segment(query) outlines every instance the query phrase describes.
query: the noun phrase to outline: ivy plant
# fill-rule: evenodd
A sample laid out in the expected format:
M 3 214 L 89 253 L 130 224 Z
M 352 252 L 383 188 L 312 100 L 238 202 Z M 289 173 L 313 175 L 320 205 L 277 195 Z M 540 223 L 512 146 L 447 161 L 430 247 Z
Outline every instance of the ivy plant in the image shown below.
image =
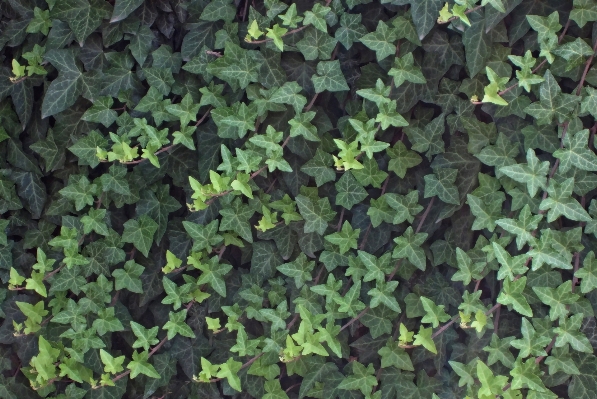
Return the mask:
M 593 399 L 597 391 L 597 260 L 597 157 L 594 143 L 597 130 L 596 0 L 300 0 L 0 0 L 0 398 L 75 398 L 441 399 Z

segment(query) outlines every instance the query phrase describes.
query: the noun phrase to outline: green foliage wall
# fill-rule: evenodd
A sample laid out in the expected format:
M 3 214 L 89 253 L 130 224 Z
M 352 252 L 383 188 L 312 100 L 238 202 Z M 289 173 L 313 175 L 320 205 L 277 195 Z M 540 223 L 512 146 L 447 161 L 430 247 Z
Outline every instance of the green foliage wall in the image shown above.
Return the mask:
M 277 0 L 1 0 L 0 5 L 0 345 L 0 398 L 204 398 L 547 399 L 593 399 L 597 394 L 597 260 L 597 159 L 593 142 L 597 127 L 597 22 L 596 0 L 335 0 L 290 2 Z

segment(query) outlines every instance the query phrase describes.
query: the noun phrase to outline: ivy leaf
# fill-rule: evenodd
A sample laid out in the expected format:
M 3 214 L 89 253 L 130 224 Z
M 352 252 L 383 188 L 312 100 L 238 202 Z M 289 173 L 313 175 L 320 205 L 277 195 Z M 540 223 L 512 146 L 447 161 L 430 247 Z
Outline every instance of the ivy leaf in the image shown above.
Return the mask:
M 391 221 L 394 224 L 399 224 L 405 221 L 412 223 L 414 220 L 414 216 L 418 214 L 423 210 L 422 206 L 418 204 L 419 194 L 418 192 L 413 190 L 406 195 L 392 194 L 384 194 L 383 198 L 385 199 L 387 203 L 395 212 Z
M 132 356 L 133 360 L 128 363 L 127 369 L 132 370 L 130 374 L 132 379 L 133 379 L 139 375 L 142 374 L 152 378 L 161 378 L 160 374 L 156 371 L 153 365 L 148 362 L 148 357 L 149 353 L 147 351 L 141 352 L 134 351 Z
M 435 329 L 439 324 L 445 322 L 451 318 L 444 310 L 444 305 L 436 305 L 433 301 L 421 295 L 420 300 L 424 309 L 426 313 L 420 322 L 432 324 Z
M 125 356 L 114 357 L 104 350 L 100 348 L 100 356 L 101 360 L 104 365 L 104 372 L 109 373 L 116 374 L 124 370 L 123 363 L 125 359 Z
M 234 360 L 230 357 L 224 364 L 220 365 L 220 369 L 216 375 L 217 378 L 225 378 L 230 386 L 234 389 L 240 392 L 241 390 L 241 383 L 240 379 L 237 374 L 243 364 Z
M 415 25 L 419 40 L 423 40 L 436 24 L 437 17 L 443 4 L 443 0 L 423 0 L 421 1 L 411 1 L 411 10 L 413 23 Z
M 444 168 L 442 169 L 437 169 L 434 174 L 424 176 L 425 182 L 425 198 L 433 197 L 437 195 L 443 202 L 450 204 L 459 205 L 460 203 L 458 191 L 455 182 L 457 177 L 458 169 Z
M 344 221 L 341 231 L 331 234 L 325 236 L 325 240 L 339 246 L 340 254 L 344 254 L 351 249 L 357 249 L 357 240 L 360 233 L 360 229 L 353 229 L 351 225 L 348 221 Z
M 132 346 L 134 348 L 143 348 L 146 352 L 150 346 L 157 344 L 160 341 L 157 338 L 158 328 L 157 326 L 147 329 L 143 326 L 133 321 L 130 322 L 132 332 L 133 332 L 137 339 Z
M 498 297 L 496 302 L 506 305 L 512 305 L 515 310 L 521 314 L 528 317 L 532 317 L 533 313 L 526 299 L 521 293 L 526 285 L 527 277 L 523 276 L 517 280 L 512 282 L 508 279 L 504 279 L 503 288 Z
M 94 199 L 93 201 L 94 196 L 98 194 L 98 186 L 90 182 L 86 176 L 79 176 L 77 179 L 73 178 L 69 180 L 69 184 L 60 190 L 60 194 L 66 198 L 73 200 L 75 203 L 75 210 L 82 210 L 86 205 L 93 205 Z
M 362 18 L 362 14 L 356 14 L 344 13 L 340 18 L 340 26 L 335 33 L 335 37 L 347 50 L 351 48 L 354 42 L 367 34 L 365 27 L 361 24 Z
M 433 332 L 432 328 L 424 328 L 421 326 L 418 333 L 414 335 L 414 340 L 413 345 L 421 345 L 431 352 L 437 355 L 437 349 L 431 337 Z
M 295 82 L 287 82 L 271 94 L 270 100 L 271 102 L 281 104 L 289 104 L 293 107 L 297 115 L 294 119 L 298 118 L 298 122 L 307 124 L 312 120 L 315 115 L 315 112 L 308 112 L 301 115 L 301 112 L 307 102 L 306 98 L 302 95 L 298 94 L 302 91 L 302 87 Z M 309 139 L 306 135 L 305 138 Z
M 416 152 L 408 150 L 402 141 L 398 141 L 392 148 L 388 148 L 387 152 L 391 159 L 389 163 L 388 170 L 392 171 L 397 174 L 400 178 L 404 178 L 408 169 L 418 165 L 422 162 L 422 159 Z
M 288 122 L 291 127 L 290 132 L 290 136 L 293 137 L 302 136 L 306 139 L 310 141 L 320 141 L 317 131 L 316 127 L 310 123 L 316 115 L 316 113 L 312 111 L 303 113 L 299 113 L 292 119 Z M 302 103 L 302 100 L 299 102 Z M 299 96 L 303 98 L 303 96 Z
M 124 265 L 122 269 L 117 269 L 112 272 L 112 275 L 115 279 L 115 289 L 120 290 L 125 288 L 131 292 L 138 293 L 143 293 L 142 282 L 139 278 L 145 269 L 144 267 L 134 262 L 134 260 L 128 260 Z
M 196 117 L 200 107 L 200 104 L 194 104 L 193 97 L 190 93 L 187 93 L 179 104 L 175 104 L 167 105 L 165 108 L 168 112 L 175 116 L 179 118 L 182 127 L 186 126 L 191 121 L 197 121 Z
M 238 197 L 232 204 L 231 208 L 226 208 L 219 211 L 223 217 L 220 223 L 220 231 L 234 231 L 244 239 L 249 242 L 253 242 L 251 227 L 249 220 L 255 212 L 248 207 L 243 205 Z
M 146 215 L 142 215 L 137 220 L 131 219 L 123 224 L 124 228 L 123 239 L 122 237 L 123 242 L 128 242 L 133 244 L 143 255 L 147 257 L 152 244 L 154 235 L 158 228 L 158 224 L 152 219 Z
M 86 121 L 100 123 L 107 127 L 113 124 L 116 120 L 118 116 L 116 111 L 112 110 L 113 101 L 112 97 L 100 97 L 94 102 L 93 106 L 86 111 L 81 118 L 81 119 Z
M 388 176 L 387 173 L 379 169 L 379 166 L 374 158 L 370 158 L 366 157 L 362 162 L 363 168 L 361 169 L 355 169 L 351 171 L 353 175 L 360 184 L 364 187 L 371 185 L 376 188 L 380 188 Z
M 502 393 L 502 389 L 506 384 L 509 378 L 501 375 L 495 376 L 494 375 L 490 368 L 481 361 L 479 359 L 477 362 L 477 377 L 481 383 L 481 387 L 479 389 L 479 395 L 489 396 L 498 395 Z
M 490 345 L 483 348 L 483 350 L 489 353 L 487 363 L 489 365 L 495 364 L 499 361 L 505 366 L 511 368 L 514 364 L 514 358 L 512 354 L 509 349 L 511 347 L 511 343 L 516 337 L 507 337 L 500 339 L 496 334 L 492 334 L 491 341 Z
M 529 205 L 525 205 L 519 214 L 518 220 L 507 218 L 496 220 L 496 224 L 516 237 L 517 249 L 520 250 L 527 244 L 531 246 L 535 246 L 536 239 L 533 237 L 532 232 L 537 229 L 539 223 L 542 219 L 544 215 L 532 215 Z
M 424 243 L 428 235 L 427 233 L 415 233 L 410 225 L 402 236 L 395 238 L 394 241 L 396 244 L 392 257 L 401 259 L 405 258 L 419 269 L 423 271 L 426 269 L 426 257 L 424 251 L 420 246 Z
M 220 263 L 217 255 L 209 259 L 207 263 L 203 263 L 195 253 L 192 253 L 188 259 L 188 263 L 203 272 L 197 281 L 197 285 L 207 284 L 222 297 L 226 297 L 226 286 L 223 277 L 232 269 L 231 265 Z
M 462 281 L 466 285 L 470 284 L 473 279 L 477 280 L 483 277 L 482 276 L 481 273 L 485 265 L 481 262 L 477 263 L 474 263 L 468 254 L 460 248 L 456 248 L 456 257 L 458 264 L 458 270 L 452 277 L 452 281 Z
M 314 27 L 323 32 L 327 32 L 327 24 L 325 18 L 327 14 L 331 11 L 331 7 L 326 7 L 319 3 L 315 3 L 312 9 L 305 12 L 303 23 L 304 25 L 313 24 Z
M 116 0 L 115 5 L 110 22 L 112 23 L 120 21 L 124 19 L 144 2 L 141 0 Z
M 393 311 L 400 313 L 401 309 L 396 299 L 393 294 L 398 286 L 398 282 L 394 281 L 386 282 L 377 280 L 376 284 L 376 288 L 369 290 L 367 294 L 372 297 L 369 307 L 373 309 L 377 307 L 382 304 Z
M 571 197 L 573 189 L 574 179 L 570 178 L 565 180 L 560 184 L 553 182 L 547 187 L 548 197 L 540 203 L 540 210 L 548 210 L 547 217 L 547 222 L 552 222 L 562 215 L 571 220 L 588 222 L 592 220 L 588 213 L 584 209 L 577 200 Z
M 81 222 L 84 227 L 83 233 L 88 234 L 93 231 L 104 236 L 110 235 L 109 234 L 108 228 L 105 222 L 106 214 L 106 209 L 90 209 L 87 215 L 86 215 L 81 218 Z
M 304 253 L 301 253 L 293 262 L 284 264 L 277 266 L 277 270 L 287 276 L 295 278 L 295 284 L 298 290 L 304 285 L 306 281 L 312 281 L 312 271 L 315 266 L 315 262 L 309 261 Z
M 504 174 L 500 172 L 501 168 L 511 165 L 516 164 L 514 157 L 518 156 L 519 150 L 518 146 L 510 142 L 510 140 L 504 134 L 500 133 L 495 144 L 485 147 L 480 153 L 475 155 L 478 159 L 486 165 L 496 167 L 496 177 L 500 177 Z
M 375 88 L 370 88 L 357 90 L 357 94 L 364 98 L 373 102 L 379 107 L 383 104 L 390 102 L 389 95 L 391 90 L 390 87 L 385 86 L 384 82 L 378 78 L 375 85 Z
M 492 232 L 494 231 L 497 219 L 501 217 L 501 213 L 503 198 L 495 198 L 490 201 L 486 202 L 471 194 L 467 194 L 467 202 L 471 210 L 471 213 L 476 217 L 472 227 L 473 230 L 481 230 L 485 228 Z
M 349 316 L 354 317 L 362 310 L 366 307 L 362 302 L 358 300 L 360 292 L 361 285 L 361 281 L 359 279 L 346 293 L 343 297 L 334 297 L 334 301 L 339 305 L 338 310 L 340 312 L 347 313 Z
M 381 357 L 381 367 L 385 368 L 393 366 L 401 370 L 414 371 L 414 367 L 411 360 L 409 355 L 404 349 L 400 348 L 398 341 L 388 341 L 388 343 L 377 352 Z
M 527 185 L 528 192 L 531 197 L 535 196 L 539 188 L 546 189 L 547 174 L 549 170 L 549 162 L 547 161 L 540 162 L 536 156 L 534 150 L 528 148 L 527 155 L 527 165 L 519 164 L 508 166 L 500 167 L 500 171 L 514 180 Z
M 371 363 L 367 367 L 355 360 L 352 364 L 352 374 L 347 377 L 338 385 L 337 389 L 348 390 L 360 390 L 363 395 L 370 395 L 374 386 L 376 386 L 378 382 L 374 375 L 376 371 Z
M 427 82 L 419 67 L 414 65 L 414 58 L 412 53 L 409 53 L 399 58 L 397 56 L 394 61 L 393 67 L 389 70 L 388 75 L 393 76 L 395 87 L 399 87 L 406 81 L 410 81 L 408 82 L 423 84 Z
M 298 195 L 295 200 L 301 215 L 305 220 L 304 232 L 307 233 L 317 232 L 319 234 L 323 235 L 328 226 L 328 224 L 334 217 L 336 213 L 332 210 L 328 198 L 320 198 L 315 203 L 309 198 L 303 195 Z
M 528 257 L 524 254 L 512 257 L 501 245 L 493 241 L 492 245 L 495 256 L 501 266 L 498 272 L 497 279 L 502 280 L 508 277 L 510 281 L 514 281 L 517 275 L 522 275 L 529 269 L 526 265 Z
M 396 47 L 394 43 L 398 38 L 395 28 L 390 28 L 386 23 L 380 20 L 375 31 L 362 36 L 359 40 L 370 49 L 376 52 L 376 56 L 378 61 L 382 60 L 396 52 Z
M 567 305 L 574 304 L 580 297 L 577 295 L 571 293 L 572 282 L 569 280 L 555 288 L 545 287 L 532 287 L 533 290 L 544 304 L 550 307 L 550 319 L 553 321 L 565 317 L 568 313 Z
M 258 76 L 257 72 L 259 63 L 258 53 L 252 50 L 245 50 L 228 40 L 225 44 L 224 55 L 209 63 L 207 67 L 207 72 L 225 81 L 236 83 L 241 89 L 245 89 L 251 82 L 258 82 Z
M 580 38 L 577 38 L 576 40 L 563 44 L 559 46 L 553 50 L 553 54 L 557 55 L 563 58 L 567 61 L 566 70 L 570 70 L 584 63 L 586 58 L 594 53 L 590 45 Z
M 473 373 L 474 364 L 464 364 L 459 362 L 453 361 L 448 362 L 454 371 L 460 378 L 458 385 L 461 386 L 467 385 L 468 388 L 474 384 L 474 371 Z
M 320 93 L 326 90 L 333 92 L 349 90 L 346 80 L 340 68 L 340 64 L 338 60 L 333 61 L 320 61 L 317 65 L 317 75 L 313 75 L 312 79 L 314 88 L 316 93 Z
M 191 289 L 191 284 L 186 284 L 180 287 L 175 283 L 165 276 L 164 276 L 162 280 L 163 285 L 166 296 L 162 301 L 163 304 L 172 304 L 174 310 L 179 309 L 182 305 L 183 301 L 185 303 L 191 300 L 191 296 L 189 293 Z
M 562 347 L 568 343 L 576 351 L 588 353 L 593 353 L 593 349 L 587 337 L 579 330 L 583 319 L 583 314 L 576 314 L 569 317 L 563 317 L 560 321 L 559 326 L 554 329 L 554 333 L 557 334 L 555 345 L 557 347 Z
M 578 169 L 589 171 L 597 171 L 597 156 L 588 147 L 589 131 L 585 129 L 573 134 L 567 134 L 563 141 L 564 148 L 556 150 L 553 154 L 554 157 L 560 159 L 560 171 L 565 172 L 574 167 Z
M 337 191 L 336 200 L 336 204 L 344 207 L 349 210 L 356 204 L 364 200 L 368 195 L 365 189 L 359 184 L 350 171 L 346 171 L 343 175 L 337 182 L 335 185 Z
M 192 252 L 199 252 L 203 250 L 207 250 L 207 252 L 211 252 L 214 246 L 218 245 L 223 241 L 223 237 L 218 234 L 219 220 L 213 220 L 213 221 L 205 225 L 184 221 L 182 223 L 185 230 L 193 240 Z
M 579 269 L 575 272 L 575 277 L 579 278 L 581 279 L 580 286 L 581 292 L 584 294 L 589 292 L 596 288 L 597 288 L 597 263 L 595 260 L 595 255 L 593 251 L 590 251 L 586 256 L 583 262 L 583 267 Z
M 53 19 L 58 19 L 67 22 L 75 37 L 78 42 L 82 46 L 88 36 L 99 27 L 103 19 L 110 17 L 109 12 L 110 8 L 100 2 L 93 1 L 81 0 L 64 0 L 66 1 L 57 2 L 50 12 Z
M 396 111 L 397 107 L 396 99 L 392 101 L 380 104 L 379 109 L 380 112 L 377 115 L 375 121 L 380 123 L 381 128 L 384 130 L 388 129 L 389 126 L 400 127 L 408 126 L 408 122 Z
M 574 7 L 570 13 L 570 18 L 578 24 L 578 26 L 582 28 L 587 22 L 597 21 L 597 4 L 592 0 L 573 0 Z
M 289 398 L 285 391 L 281 387 L 279 378 L 271 381 L 266 381 L 264 386 L 266 393 L 263 397 L 263 399 L 287 399 Z
M 431 160 L 432 156 L 444 152 L 444 144 L 441 138 L 441 136 L 445 128 L 445 115 L 443 114 L 434 119 L 423 128 L 410 126 L 405 128 L 404 131 L 407 135 L 410 141 L 413 142 L 412 150 L 422 153 L 426 152 L 427 159 Z
M 525 363 L 521 359 L 517 359 L 515 366 L 510 372 L 510 374 L 513 378 L 512 382 L 511 389 L 516 389 L 527 388 L 532 389 L 536 392 L 543 392 L 547 391 L 538 375 L 539 373 L 539 365 L 532 359 L 528 359 Z
M 186 319 L 187 311 L 188 310 L 184 309 L 178 312 L 169 312 L 169 321 L 162 328 L 167 331 L 168 339 L 171 340 L 177 335 L 193 338 L 196 337 L 194 333 L 185 321 Z
M 544 76 L 544 81 L 541 85 L 539 90 L 540 102 L 535 102 L 525 108 L 525 112 L 534 117 L 538 125 L 542 125 L 549 124 L 555 116 L 559 122 L 563 122 L 568 116 L 580 101 L 580 97 L 570 94 L 562 94 L 561 89 L 550 70 L 548 69 Z

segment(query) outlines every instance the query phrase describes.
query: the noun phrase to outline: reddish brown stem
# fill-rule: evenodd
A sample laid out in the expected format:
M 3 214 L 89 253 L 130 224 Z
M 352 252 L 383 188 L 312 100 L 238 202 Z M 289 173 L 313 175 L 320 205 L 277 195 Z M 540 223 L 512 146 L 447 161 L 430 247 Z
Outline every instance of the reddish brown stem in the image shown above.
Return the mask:
M 597 52 L 597 40 L 596 40 L 593 47 L 593 52 L 587 61 L 577 89 L 576 94 L 578 96 L 580 95 L 587 75 L 594 57 L 595 53 L 596 50 Z
M 570 25 L 570 19 L 569 19 L 564 27 L 564 28 L 558 39 L 558 44 L 561 42 L 567 31 Z M 504 94 L 517 87 L 519 83 L 516 83 L 511 86 L 497 93 L 500 95 L 500 96 Z M 547 60 L 548 59 L 545 59 L 536 67 L 532 70 L 533 75 L 535 73 L 539 70 L 546 64 Z
M 358 320 L 369 311 L 370 307 L 368 306 L 362 310 L 358 315 L 351 319 L 351 320 L 341 327 L 340 331 L 342 331 L 347 328 L 351 325 Z
M 429 214 L 434 202 L 435 198 L 436 197 L 432 197 L 418 225 L 416 229 L 415 234 L 420 232 L 422 226 L 428 215 Z
M 286 33 L 281 36 L 282 37 L 297 33 L 307 28 L 310 25 L 303 25 L 301 27 L 287 31 Z M 268 39 L 256 40 L 250 40 L 246 41 L 247 43 L 252 44 L 260 44 L 269 42 L 273 40 L 274 39 L 266 38 Z
M 211 111 L 213 107 L 210 106 L 203 116 L 197 121 L 195 125 L 196 127 L 200 125 L 210 114 Z
M 304 108 L 304 112 L 308 112 L 313 106 L 315 102 L 318 97 L 319 93 L 316 93 L 312 98 L 308 105 Z

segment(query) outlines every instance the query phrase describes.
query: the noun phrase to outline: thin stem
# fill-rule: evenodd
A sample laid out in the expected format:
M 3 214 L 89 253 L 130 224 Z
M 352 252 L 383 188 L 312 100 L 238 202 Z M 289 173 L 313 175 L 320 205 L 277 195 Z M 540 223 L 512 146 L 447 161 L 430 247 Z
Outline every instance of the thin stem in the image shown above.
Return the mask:
M 549 354 L 549 353 L 555 344 L 556 339 L 557 337 L 557 333 L 552 339 L 552 340 L 549 345 L 545 348 L 545 352 Z M 535 363 L 538 364 L 547 356 L 540 356 L 535 359 Z
M 148 357 L 152 356 L 154 354 L 168 341 L 168 337 L 166 336 L 150 351 Z
M 304 108 L 303 112 L 308 112 L 313 106 L 319 95 L 319 93 L 316 93 L 312 98 L 308 105 Z M 339 48 L 337 43 L 332 53 L 330 60 L 334 60 L 337 54 L 338 48 Z
M 595 51 L 597 51 L 597 40 L 596 40 L 593 47 L 593 52 L 587 61 L 577 89 L 576 94 L 578 96 L 580 95 L 586 78 L 587 74 L 589 70 L 595 54 Z
M 262 356 L 263 356 L 265 352 L 262 352 L 252 358 L 241 366 L 240 370 L 244 369 L 248 367 Z M 222 380 L 222 378 L 214 378 L 216 379 L 212 379 L 208 382 L 217 382 Z
M 307 28 L 310 25 L 304 25 L 300 27 L 295 29 L 293 29 L 288 31 L 280 37 L 283 37 L 297 33 Z M 270 42 L 274 39 L 268 38 L 267 39 L 257 40 L 246 40 L 247 43 L 252 44 L 260 44 Z
M 453 324 L 456 322 L 457 318 L 454 318 L 444 325 L 437 331 L 431 336 L 432 339 L 440 335 L 445 331 Z
M 419 233 L 421 229 L 423 224 L 427 217 L 430 212 L 431 208 L 433 205 L 435 198 L 436 197 L 432 197 L 418 225 L 416 229 L 415 234 Z
M 284 393 L 287 393 L 291 391 L 293 389 L 297 387 L 300 387 L 301 385 L 301 383 L 297 383 L 292 385 L 284 391 L 286 392 Z
M 342 331 L 347 328 L 351 325 L 358 320 L 370 310 L 370 307 L 368 306 L 362 310 L 357 316 L 351 319 L 351 320 L 341 327 L 340 331 Z
M 304 112 L 308 112 L 313 106 L 315 102 L 318 97 L 319 93 L 316 93 L 312 98 L 308 105 L 304 108 Z
M 242 21 L 244 22 L 246 19 L 248 9 L 249 1 L 250 0 L 246 0 L 245 3 L 244 8 L 242 12 Z
M 362 241 L 360 245 L 359 246 L 360 251 L 364 250 L 372 225 L 370 222 L 366 230 Z
M 479 5 L 475 7 L 464 12 L 464 14 L 468 14 L 478 10 L 482 8 L 483 6 L 481 5 Z M 437 22 L 441 24 L 446 24 L 460 18 L 457 16 L 455 16 L 450 18 L 447 21 L 443 22 Z
M 154 354 L 168 341 L 168 337 L 166 336 L 149 352 L 148 357 L 148 358 L 152 356 Z M 112 379 L 112 382 L 115 382 L 124 377 L 130 374 L 131 370 L 128 370 L 118 375 Z
M 496 310 L 496 314 L 494 320 L 494 334 L 498 335 L 497 334 L 497 333 L 499 326 L 499 321 L 501 313 L 501 306 L 498 306 Z
M 444 325 L 437 331 L 431 336 L 432 339 L 438 336 L 447 330 L 450 326 L 454 324 L 459 317 L 458 316 L 452 319 Z M 498 310 L 501 306 L 501 304 L 496 304 L 484 314 L 489 315 L 493 313 Z
M 64 264 L 61 265 L 61 266 L 44 276 L 43 280 L 46 280 L 60 271 L 64 266 Z
M 479 289 L 480 284 L 482 280 L 483 279 L 480 279 L 476 281 L 475 285 L 474 292 L 477 292 Z
M 121 164 L 129 165 L 133 165 L 138 164 L 144 162 L 148 160 L 148 158 L 143 158 L 142 159 L 134 160 L 136 161 L 121 162 Z M 169 150 L 175 146 L 174 144 L 167 146 L 155 152 L 154 155 L 157 155 L 164 152 Z
M 420 220 L 415 233 L 419 232 L 433 205 L 434 199 L 436 197 L 432 197 L 432 199 L 429 203 L 425 212 Z M 362 312 L 342 327 L 340 331 L 344 330 L 346 328 L 357 320 L 369 311 L 370 307 L 368 305 Z M 397 263 L 394 269 L 391 274 L 387 277 L 386 281 L 391 281 L 398 270 L 402 260 L 401 258 Z M 343 295 L 347 294 L 345 292 Z
M 342 208 L 338 224 L 337 223 L 336 230 L 339 232 L 341 230 L 344 216 L 345 209 L 343 206 Z
M 213 108 L 213 107 L 210 106 L 203 116 L 197 121 L 195 125 L 196 127 L 200 125 L 210 114 L 210 113 Z
M 569 18 L 565 26 L 558 39 L 558 44 L 561 42 L 567 31 L 570 25 L 570 20 Z M 520 84 L 516 83 L 511 86 L 497 93 L 501 96 L 506 93 L 515 88 Z M 532 71 L 533 74 L 537 72 L 539 70 L 546 64 L 547 60 L 548 59 L 544 59 L 537 67 L 535 67 Z

